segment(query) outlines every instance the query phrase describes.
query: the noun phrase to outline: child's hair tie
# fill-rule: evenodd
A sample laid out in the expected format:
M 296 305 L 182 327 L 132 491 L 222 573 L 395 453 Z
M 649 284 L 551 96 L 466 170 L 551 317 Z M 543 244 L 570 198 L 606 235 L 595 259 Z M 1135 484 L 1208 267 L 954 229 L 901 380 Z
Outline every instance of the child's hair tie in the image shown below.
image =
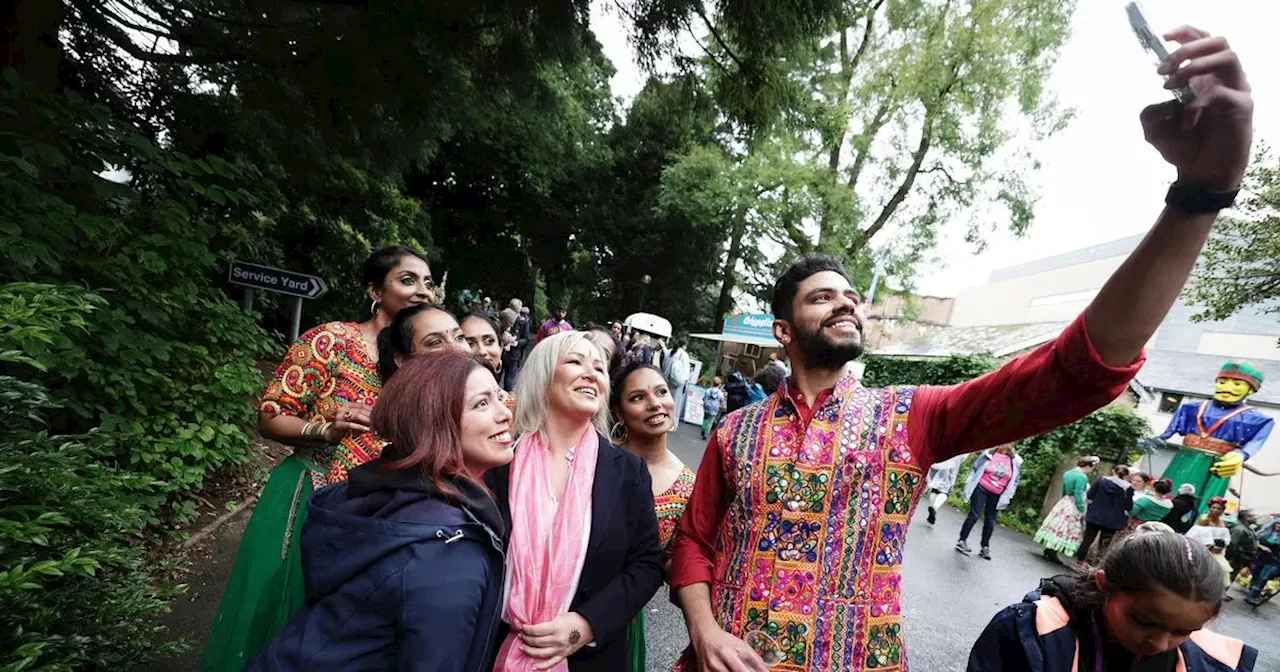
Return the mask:
M 1186 552 L 1186 556 L 1189 563 L 1193 561 L 1193 554 L 1191 544 L 1189 540 L 1184 536 L 1182 538 Z

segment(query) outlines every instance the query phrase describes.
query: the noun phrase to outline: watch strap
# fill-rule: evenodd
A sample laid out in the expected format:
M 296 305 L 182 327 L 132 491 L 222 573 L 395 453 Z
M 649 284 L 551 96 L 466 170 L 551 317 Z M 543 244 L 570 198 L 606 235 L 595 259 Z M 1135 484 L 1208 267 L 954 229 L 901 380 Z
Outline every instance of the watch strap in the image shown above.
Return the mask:
M 1184 212 L 1192 214 L 1212 213 L 1233 206 L 1240 189 L 1228 191 L 1214 191 L 1198 187 L 1175 184 L 1171 185 L 1166 195 L 1165 202 L 1168 206 Z

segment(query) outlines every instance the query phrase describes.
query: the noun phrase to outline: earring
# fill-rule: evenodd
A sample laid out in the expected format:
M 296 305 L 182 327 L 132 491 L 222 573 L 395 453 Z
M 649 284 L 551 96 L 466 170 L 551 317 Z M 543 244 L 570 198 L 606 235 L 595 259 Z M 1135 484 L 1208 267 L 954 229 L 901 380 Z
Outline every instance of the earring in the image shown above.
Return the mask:
M 620 422 L 616 422 L 612 427 L 610 433 L 610 437 L 616 445 L 624 445 L 627 441 L 628 437 L 625 425 Z
M 370 313 L 371 315 L 375 315 L 379 309 L 380 301 L 376 300 L 371 302 Z

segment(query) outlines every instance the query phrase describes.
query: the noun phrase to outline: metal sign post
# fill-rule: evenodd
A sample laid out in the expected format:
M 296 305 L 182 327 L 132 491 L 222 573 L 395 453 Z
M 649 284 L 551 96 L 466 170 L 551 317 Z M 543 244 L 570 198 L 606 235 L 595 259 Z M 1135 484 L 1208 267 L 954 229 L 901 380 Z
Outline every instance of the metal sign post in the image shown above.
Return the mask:
M 247 311 L 252 309 L 255 290 L 262 290 L 291 296 L 289 342 L 297 341 L 300 331 L 303 299 L 315 299 L 324 295 L 328 289 L 327 284 L 319 277 L 241 261 L 234 261 L 230 266 L 228 279 L 230 283 L 244 287 L 245 291 L 242 304 Z

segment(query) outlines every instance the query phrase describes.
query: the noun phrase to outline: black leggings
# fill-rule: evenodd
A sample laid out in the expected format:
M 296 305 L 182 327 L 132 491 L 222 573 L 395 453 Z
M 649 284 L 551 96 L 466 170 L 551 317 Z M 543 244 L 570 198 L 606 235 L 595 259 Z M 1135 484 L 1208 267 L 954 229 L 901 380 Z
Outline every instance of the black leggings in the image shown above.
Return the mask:
M 1083 561 L 1088 558 L 1089 551 L 1095 539 L 1098 538 L 1099 552 L 1099 556 L 1103 555 L 1108 548 L 1112 540 L 1118 531 L 1092 524 L 1087 524 L 1082 541 L 1076 556 L 1078 560 Z
M 983 486 L 977 485 L 974 490 L 970 503 L 970 511 L 962 526 L 960 534 L 960 540 L 966 540 L 979 517 L 979 511 L 983 511 L 983 528 L 981 538 L 981 547 L 988 547 L 994 530 L 997 518 L 997 506 L 1001 495 L 989 492 Z

